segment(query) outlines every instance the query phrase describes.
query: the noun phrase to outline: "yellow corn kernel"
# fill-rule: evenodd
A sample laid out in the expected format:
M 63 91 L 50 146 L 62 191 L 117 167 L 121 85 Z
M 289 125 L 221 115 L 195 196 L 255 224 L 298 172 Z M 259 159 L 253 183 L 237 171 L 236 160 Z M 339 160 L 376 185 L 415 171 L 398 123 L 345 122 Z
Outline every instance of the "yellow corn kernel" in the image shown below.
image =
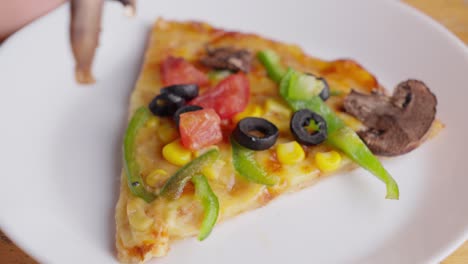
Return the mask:
M 218 159 L 210 166 L 206 166 L 202 169 L 201 173 L 207 177 L 207 178 L 211 180 L 215 180 L 219 177 L 220 171 L 226 163 L 226 162 L 220 159 Z
M 176 128 L 171 124 L 168 122 L 160 122 L 160 125 L 157 130 L 158 135 L 160 139 L 163 143 L 167 143 L 172 141 L 176 139 L 178 135 L 177 132 Z
M 189 150 L 183 147 L 179 139 L 164 146 L 162 150 L 163 157 L 169 162 L 173 164 L 178 166 L 182 166 L 186 164 L 191 161 L 192 157 L 192 152 Z
M 285 164 L 295 164 L 302 161 L 305 157 L 305 153 L 303 149 L 299 143 L 295 141 L 294 141 L 286 143 L 278 144 L 276 151 L 277 153 L 277 157 L 280 163 Z
M 317 166 L 321 171 L 326 172 L 330 172 L 334 171 L 340 167 L 341 161 L 342 159 L 340 154 L 336 151 L 331 151 L 327 152 L 318 152 L 315 156 L 315 161 Z
M 146 177 L 145 181 L 146 183 L 146 184 L 152 187 L 157 187 L 157 186 L 161 181 L 162 179 L 166 179 L 168 174 L 167 171 L 166 171 L 162 169 L 157 169 L 153 171 Z
M 285 117 L 290 117 L 292 113 L 292 112 L 289 107 L 282 103 L 278 100 L 276 99 L 270 98 L 266 100 L 265 105 L 265 109 L 267 113 L 275 113 Z
M 146 127 L 149 128 L 156 128 L 159 124 L 159 118 L 155 116 L 151 116 L 153 117 L 150 117 L 148 121 L 146 123 Z
M 127 202 L 127 214 L 130 225 L 132 228 L 138 231 L 143 231 L 148 230 L 151 226 L 153 224 L 154 220 L 146 215 L 145 211 L 145 207 L 146 203 L 143 199 L 136 197 L 132 197 L 134 198 L 130 198 Z
M 263 114 L 263 110 L 259 105 L 255 105 L 248 105 L 244 111 L 235 115 L 233 120 L 237 123 L 238 122 L 243 119 L 247 117 L 261 117 Z

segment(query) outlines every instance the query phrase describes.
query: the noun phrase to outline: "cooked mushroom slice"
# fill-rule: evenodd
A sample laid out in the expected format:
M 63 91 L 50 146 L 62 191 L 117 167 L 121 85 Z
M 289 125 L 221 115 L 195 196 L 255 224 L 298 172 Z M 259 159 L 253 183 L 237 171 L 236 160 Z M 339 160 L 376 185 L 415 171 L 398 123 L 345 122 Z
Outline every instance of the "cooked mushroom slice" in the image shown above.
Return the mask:
M 225 70 L 238 71 L 249 72 L 251 67 L 252 58 L 253 58 L 252 54 L 248 51 L 243 49 L 235 49 L 231 47 L 210 48 L 210 47 L 206 49 L 207 53 L 200 61 L 204 65 L 211 68 Z
M 103 0 L 71 0 L 71 12 L 70 37 L 72 49 L 76 64 L 75 65 L 75 76 L 77 81 L 84 84 L 89 83 L 94 83 L 95 80 L 92 74 L 91 68 L 96 48 L 98 44 L 100 29 L 101 17 L 103 4 Z
M 99 41 L 99 36 L 101 24 L 101 18 L 104 0 L 71 0 L 70 38 L 73 55 L 75 59 L 75 77 L 78 82 L 84 84 L 94 83 L 95 81 L 91 69 L 95 51 Z M 125 14 L 132 16 L 135 12 L 136 0 L 117 0 L 125 6 Z
M 373 152 L 378 155 L 389 156 L 394 156 L 406 153 L 414 149 L 419 145 L 430 128 L 435 118 L 437 101 L 435 96 L 423 82 L 415 80 L 409 80 L 399 84 L 391 97 L 376 93 L 369 95 L 363 94 L 353 91 L 345 98 L 344 105 L 345 110 L 359 119 L 368 129 L 364 131 L 360 131 L 359 134 Z

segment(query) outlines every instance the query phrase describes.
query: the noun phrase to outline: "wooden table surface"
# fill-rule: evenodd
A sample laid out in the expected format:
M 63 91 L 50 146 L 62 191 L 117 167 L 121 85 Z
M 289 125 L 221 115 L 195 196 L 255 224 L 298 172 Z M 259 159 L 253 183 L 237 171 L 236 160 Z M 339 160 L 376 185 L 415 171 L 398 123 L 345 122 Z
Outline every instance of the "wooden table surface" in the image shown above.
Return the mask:
M 468 0 L 406 0 L 406 2 L 432 17 L 445 26 L 454 33 L 468 45 Z M 36 262 L 17 247 L 0 231 L 0 263 L 17 264 L 36 264 Z M 442 264 L 468 264 L 468 242 L 465 242 L 461 247 L 443 261 Z

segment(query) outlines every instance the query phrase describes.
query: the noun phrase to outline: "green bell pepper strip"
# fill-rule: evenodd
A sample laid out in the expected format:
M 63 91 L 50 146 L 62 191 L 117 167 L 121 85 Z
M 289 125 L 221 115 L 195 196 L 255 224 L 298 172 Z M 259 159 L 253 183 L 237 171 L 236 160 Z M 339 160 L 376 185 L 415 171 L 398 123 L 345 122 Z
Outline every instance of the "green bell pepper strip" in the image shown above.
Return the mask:
M 388 199 L 399 199 L 399 189 L 397 183 L 385 169 L 380 162 L 367 147 L 363 141 L 359 137 L 351 128 L 344 126 L 333 133 L 328 135 L 327 141 L 329 144 L 342 151 L 350 158 L 359 165 L 373 174 L 385 183 L 387 192 L 386 197 Z
M 293 93 L 301 88 L 297 86 L 290 87 L 290 80 L 294 78 L 295 75 L 300 74 L 293 69 L 289 69 L 282 79 L 280 83 L 280 94 L 294 111 L 297 111 L 301 109 L 309 109 L 315 112 L 320 115 L 326 120 L 328 129 L 328 134 L 332 133 L 338 129 L 345 126 L 345 123 L 337 116 L 333 110 L 329 108 L 323 100 L 318 96 L 313 95 L 308 97 L 302 97 L 305 99 L 299 99 L 295 100 L 290 98 L 287 94 Z
M 279 57 L 274 51 L 268 50 L 263 50 L 265 51 L 260 51 L 257 55 L 257 56 L 260 61 L 265 67 L 267 71 L 268 75 L 273 81 L 278 82 L 280 81 L 283 76 L 286 72 L 286 70 L 281 64 L 280 58 Z
M 141 127 L 145 125 L 151 114 L 146 107 L 139 107 L 136 111 L 130 121 L 125 134 L 124 139 L 123 149 L 124 157 L 124 167 L 127 178 L 128 187 L 133 195 L 141 198 L 148 203 L 152 202 L 156 197 L 154 194 L 146 190 L 143 180 L 140 174 L 140 167 L 136 160 L 136 150 L 135 143 L 138 132 Z
M 230 75 L 232 74 L 232 72 L 228 70 L 215 70 L 208 73 L 208 78 L 213 81 L 220 81 L 226 78 Z
M 294 71 L 293 74 L 289 76 L 289 87 L 300 87 L 305 89 L 289 89 L 288 91 L 287 98 L 297 100 L 305 98 L 305 97 L 318 96 L 322 91 L 325 87 L 322 82 L 318 81 L 316 77 L 310 75 L 304 74 L 300 74 Z
M 160 196 L 168 197 L 172 199 L 176 199 L 180 197 L 186 184 L 194 175 L 199 174 L 204 167 L 210 165 L 214 162 L 219 158 L 219 152 L 217 149 L 213 149 L 206 152 L 193 160 L 178 170 L 175 174 L 170 177 L 162 188 L 160 192 Z
M 240 145 L 231 137 L 232 155 L 233 163 L 234 167 L 238 173 L 249 181 L 254 182 L 260 184 L 271 186 L 276 184 L 279 180 L 277 177 L 269 175 L 256 161 L 253 156 L 255 152 Z
M 280 94 L 294 111 L 306 108 L 320 115 L 327 121 L 328 131 L 327 143 L 343 152 L 356 163 L 376 176 L 386 184 L 387 194 L 386 199 L 399 199 L 399 189 L 397 183 L 359 137 L 353 130 L 346 126 L 344 122 L 333 112 L 324 101 L 314 94 L 305 97 L 303 92 L 304 88 L 299 85 L 292 86 L 291 82 L 297 75 L 302 74 L 292 69 L 288 69 L 287 73 L 283 76 L 279 84 Z M 301 91 L 300 93 L 303 98 L 294 100 L 290 95 L 294 95 L 297 91 Z M 270 61 L 267 67 L 272 67 L 276 61 Z M 292 96 L 294 98 L 298 96 Z
M 204 212 L 204 216 L 198 236 L 198 240 L 202 241 L 208 237 L 217 221 L 219 213 L 219 203 L 218 199 L 216 195 L 212 190 L 205 176 L 200 174 L 192 176 L 192 181 L 195 186 L 195 193 L 198 199 L 200 199 L 203 207 Z

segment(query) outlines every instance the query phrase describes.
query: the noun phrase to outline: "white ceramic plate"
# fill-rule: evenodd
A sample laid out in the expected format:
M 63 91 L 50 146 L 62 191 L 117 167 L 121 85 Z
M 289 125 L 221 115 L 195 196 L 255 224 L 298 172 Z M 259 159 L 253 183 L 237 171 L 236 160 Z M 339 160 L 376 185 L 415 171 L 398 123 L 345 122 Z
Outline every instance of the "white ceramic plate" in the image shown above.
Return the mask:
M 401 201 L 384 200 L 384 185 L 363 170 L 326 179 L 309 189 L 276 200 L 268 206 L 217 226 L 209 239 L 202 243 L 192 239 L 175 244 L 168 256 L 156 263 L 253 263 L 257 261 L 272 263 L 418 263 L 437 262 L 446 256 L 466 239 L 468 228 L 468 179 L 465 166 L 467 145 L 468 55 L 467 48 L 441 26 L 414 10 L 395 1 L 304 1 L 220 1 L 210 0 L 142 1 L 138 5 L 138 17 L 134 19 L 124 17 L 120 6 L 115 3 L 106 3 L 102 36 L 94 69 L 99 82 L 89 88 L 76 85 L 72 74 L 73 64 L 68 42 L 68 6 L 64 6 L 16 34 L 0 48 L 0 156 L 1 164 L 0 203 L 0 227 L 21 247 L 38 260 L 45 263 L 115 263 L 114 236 L 114 207 L 118 193 L 122 134 L 126 124 L 128 98 L 138 73 L 148 31 L 156 17 L 203 20 L 223 27 L 259 33 L 265 36 L 301 45 L 311 54 L 327 59 L 346 57 L 355 58 L 378 76 L 381 83 L 390 88 L 400 81 L 410 77 L 424 80 L 439 97 L 438 116 L 448 126 L 439 136 L 408 155 L 385 161 L 386 166 L 400 184 Z

